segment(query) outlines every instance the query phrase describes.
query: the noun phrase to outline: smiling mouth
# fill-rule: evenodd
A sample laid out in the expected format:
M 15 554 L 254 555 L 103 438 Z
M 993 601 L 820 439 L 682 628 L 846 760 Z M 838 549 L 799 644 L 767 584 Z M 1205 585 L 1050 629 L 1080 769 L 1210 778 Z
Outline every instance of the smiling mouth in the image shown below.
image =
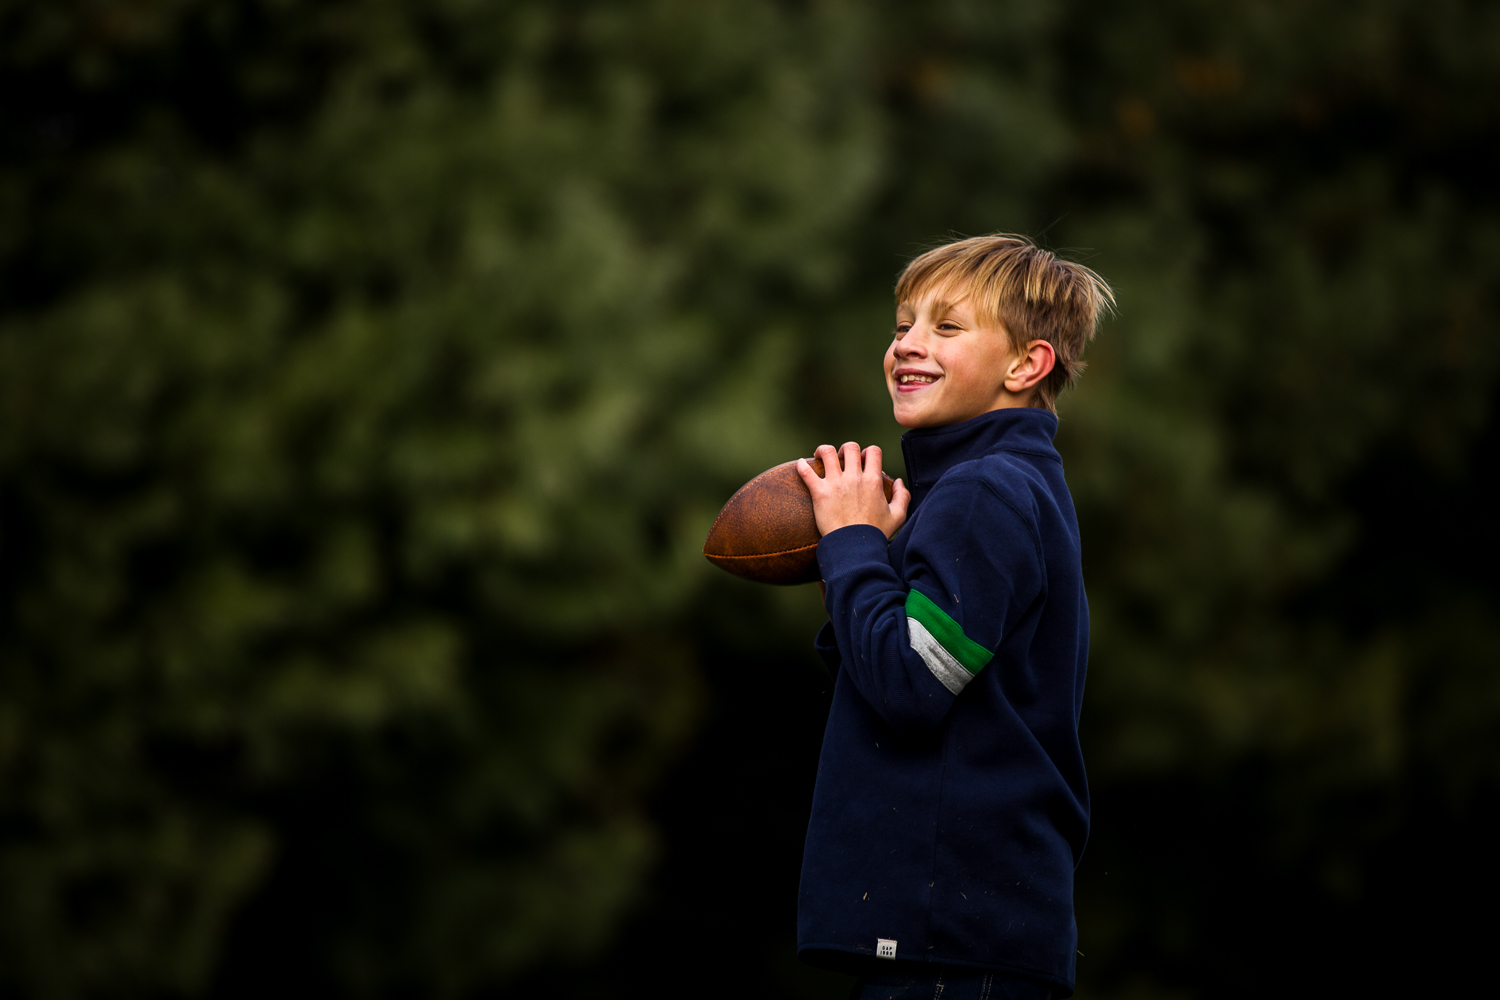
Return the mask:
M 930 385 L 937 381 L 940 376 L 935 375 L 911 373 L 903 373 L 896 376 L 896 381 L 899 386 L 905 387 L 909 386 L 915 388 L 924 385 Z

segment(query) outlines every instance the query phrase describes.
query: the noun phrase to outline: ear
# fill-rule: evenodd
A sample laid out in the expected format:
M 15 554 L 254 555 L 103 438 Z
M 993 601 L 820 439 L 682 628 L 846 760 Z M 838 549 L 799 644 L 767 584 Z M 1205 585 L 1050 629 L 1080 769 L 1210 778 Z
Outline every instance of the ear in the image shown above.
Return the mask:
M 1014 358 L 1008 370 L 1004 384 L 1007 391 L 1016 394 L 1026 393 L 1050 374 L 1056 363 L 1055 351 L 1052 345 L 1044 340 L 1034 340 L 1027 345 L 1024 352 Z

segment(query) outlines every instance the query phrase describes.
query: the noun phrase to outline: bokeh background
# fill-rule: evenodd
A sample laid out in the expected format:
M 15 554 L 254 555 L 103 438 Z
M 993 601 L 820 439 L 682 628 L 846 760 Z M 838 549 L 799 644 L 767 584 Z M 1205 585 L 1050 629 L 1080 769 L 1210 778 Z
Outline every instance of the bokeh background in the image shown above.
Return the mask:
M 1101 271 L 1120 296 L 1080 388 L 1062 400 L 1060 443 L 1082 522 L 1094 635 L 1083 734 L 1095 797 L 1093 837 L 1078 874 L 1080 998 L 1173 998 L 1486 990 L 1500 884 L 1500 609 L 1494 467 L 1500 456 L 1500 6 L 1480 0 L 929 0 L 0 0 L 0 997 L 842 997 L 850 980 L 798 966 L 793 955 L 797 867 L 830 683 L 809 648 L 822 612 L 811 589 L 761 589 L 713 571 L 698 549 L 717 506 L 750 475 L 829 440 L 898 444 L 879 376 L 894 277 L 908 257 L 948 236 L 1019 230 Z

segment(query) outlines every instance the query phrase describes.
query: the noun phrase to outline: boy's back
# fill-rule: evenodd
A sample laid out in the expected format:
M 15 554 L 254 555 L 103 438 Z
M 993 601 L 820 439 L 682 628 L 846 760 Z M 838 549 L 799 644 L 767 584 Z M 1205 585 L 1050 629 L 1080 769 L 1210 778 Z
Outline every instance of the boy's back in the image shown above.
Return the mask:
M 799 957 L 867 975 L 881 969 L 955 967 L 993 973 L 1038 995 L 1070 995 L 1074 978 L 1073 874 L 1088 832 L 1088 797 L 1077 729 L 1086 667 L 1088 626 L 1076 517 L 1053 440 L 1058 420 L 1049 407 L 1014 403 L 1054 368 L 1050 345 L 1030 339 L 1012 351 L 1006 372 L 1022 371 L 1000 404 L 953 422 L 975 409 L 971 361 L 995 355 L 965 350 L 963 339 L 984 328 L 960 306 L 939 301 L 929 286 L 921 308 L 900 324 L 886 365 L 899 420 L 914 428 L 903 437 L 910 495 L 900 488 L 886 518 L 870 498 L 878 487 L 879 451 L 846 444 L 842 457 L 823 453 L 827 481 L 806 473 L 824 535 L 818 551 L 830 617 L 816 643 L 835 676 L 834 696 L 818 772 L 799 897 Z M 1024 361 L 1027 344 L 1044 365 Z

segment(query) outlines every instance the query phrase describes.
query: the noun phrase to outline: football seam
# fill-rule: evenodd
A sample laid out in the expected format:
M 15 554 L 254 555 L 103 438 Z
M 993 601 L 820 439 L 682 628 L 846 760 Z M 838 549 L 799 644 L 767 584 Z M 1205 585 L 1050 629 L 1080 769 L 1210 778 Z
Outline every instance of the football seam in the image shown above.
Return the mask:
M 789 549 L 770 552 L 740 555 L 718 554 L 704 551 L 705 556 L 711 559 L 756 559 L 800 552 L 817 547 L 818 542 Z

